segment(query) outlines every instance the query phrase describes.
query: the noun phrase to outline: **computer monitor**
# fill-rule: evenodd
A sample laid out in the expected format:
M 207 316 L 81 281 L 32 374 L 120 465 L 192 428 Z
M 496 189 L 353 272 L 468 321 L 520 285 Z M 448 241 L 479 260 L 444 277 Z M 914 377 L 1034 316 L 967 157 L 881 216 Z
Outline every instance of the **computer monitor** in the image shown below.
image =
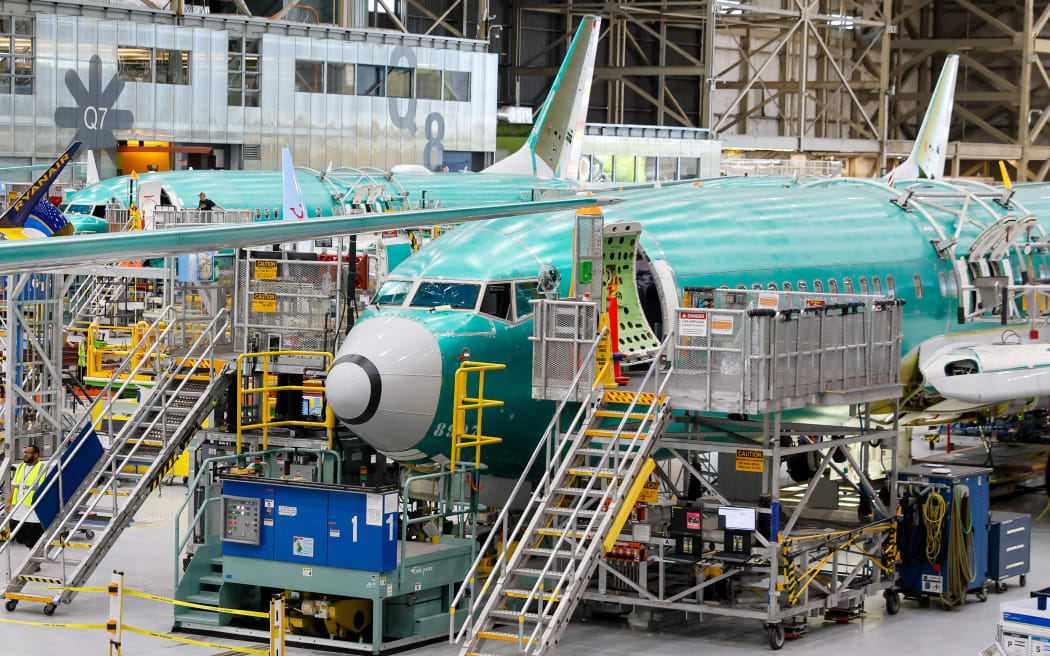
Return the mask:
M 747 531 L 754 531 L 756 528 L 756 511 L 754 508 L 732 507 L 719 507 L 718 511 L 719 523 L 719 528 L 724 530 Z

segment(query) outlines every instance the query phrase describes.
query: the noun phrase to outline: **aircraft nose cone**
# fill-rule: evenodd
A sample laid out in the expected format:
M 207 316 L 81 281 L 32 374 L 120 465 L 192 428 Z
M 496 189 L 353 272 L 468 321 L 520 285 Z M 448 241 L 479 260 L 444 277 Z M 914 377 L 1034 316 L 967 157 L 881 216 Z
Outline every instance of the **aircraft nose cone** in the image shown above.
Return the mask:
M 442 363 L 440 349 L 434 335 L 419 323 L 398 317 L 376 317 L 360 324 L 351 331 L 336 356 L 327 379 L 326 394 L 333 413 L 359 436 L 382 453 L 399 460 L 414 460 L 426 455 L 414 448 L 427 434 L 435 417 L 440 397 Z

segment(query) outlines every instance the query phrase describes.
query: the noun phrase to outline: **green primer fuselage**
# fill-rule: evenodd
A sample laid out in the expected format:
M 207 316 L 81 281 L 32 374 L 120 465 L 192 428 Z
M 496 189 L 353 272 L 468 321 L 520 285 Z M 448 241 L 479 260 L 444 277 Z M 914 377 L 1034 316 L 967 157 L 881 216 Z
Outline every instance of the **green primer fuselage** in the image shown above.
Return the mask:
M 937 238 L 934 228 L 918 215 L 890 202 L 891 195 L 873 185 L 839 181 L 829 185 L 803 188 L 749 184 L 718 189 L 684 186 L 626 194 L 627 200 L 604 210 L 605 222 L 638 221 L 642 226 L 641 246 L 650 261 L 663 261 L 672 272 L 677 296 L 669 305 L 680 305 L 684 286 L 790 285 L 796 290 L 801 280 L 812 293 L 816 279 L 829 291 L 828 279 L 836 279 L 840 292 L 847 277 L 859 294 L 859 278 L 879 278 L 886 292 L 892 278 L 895 295 L 905 300 L 904 353 L 928 338 L 965 328 L 955 323 L 956 300 L 949 288 L 951 264 L 937 254 L 931 243 Z M 507 370 L 487 374 L 486 396 L 504 401 L 504 407 L 484 412 L 484 433 L 503 438 L 503 444 L 486 448 L 483 458 L 494 475 L 517 476 L 552 416 L 555 404 L 531 399 L 531 318 L 509 323 L 468 310 L 432 311 L 381 305 L 366 310 L 353 330 L 366 330 L 374 317 L 397 315 L 418 322 L 435 335 L 442 353 L 441 397 L 429 434 L 414 447 L 428 456 L 418 462 L 450 453 L 453 376 L 464 348 L 470 349 L 470 360 L 507 364 Z M 568 296 L 574 213 L 563 213 L 491 220 L 463 225 L 423 248 L 391 272 L 390 277 L 487 281 L 536 277 L 541 265 L 554 264 L 563 276 L 561 295 Z M 1050 185 L 1017 186 L 1017 199 L 1037 216 L 1050 216 Z M 931 210 L 932 219 L 950 236 L 956 229 L 953 215 Z M 968 224 L 959 236 L 959 253 L 964 253 L 980 229 Z

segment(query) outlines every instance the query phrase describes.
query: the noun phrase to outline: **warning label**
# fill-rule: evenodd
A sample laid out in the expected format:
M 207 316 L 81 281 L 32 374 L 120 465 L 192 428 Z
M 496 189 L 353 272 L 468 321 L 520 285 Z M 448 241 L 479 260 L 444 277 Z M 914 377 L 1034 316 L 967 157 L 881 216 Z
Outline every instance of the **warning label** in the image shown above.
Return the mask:
M 277 280 L 277 260 L 255 260 L 254 279 L 259 280 Z
M 779 298 L 777 293 L 760 293 L 758 300 L 758 307 L 765 308 L 777 309 L 779 304 Z
M 679 335 L 686 337 L 706 337 L 708 328 L 708 313 L 695 311 L 679 311 Z
M 764 456 L 762 450 L 750 449 L 736 449 L 735 471 L 756 472 L 760 473 L 764 471 Z
M 254 293 L 252 296 L 252 312 L 267 313 L 272 313 L 276 312 L 276 303 L 277 299 L 276 294 L 268 293 Z
M 730 315 L 716 315 L 712 317 L 711 324 L 711 332 L 715 335 L 732 335 L 734 331 L 734 317 Z
M 293 555 L 308 558 L 314 557 L 314 539 L 311 537 L 301 537 L 293 536 Z
M 922 577 L 922 585 L 921 583 L 922 592 L 937 594 L 943 593 L 943 577 L 940 575 L 934 575 L 924 574 Z
M 658 503 L 658 489 L 659 487 L 657 482 L 646 482 L 643 487 L 643 488 L 638 497 L 638 502 L 651 503 Z

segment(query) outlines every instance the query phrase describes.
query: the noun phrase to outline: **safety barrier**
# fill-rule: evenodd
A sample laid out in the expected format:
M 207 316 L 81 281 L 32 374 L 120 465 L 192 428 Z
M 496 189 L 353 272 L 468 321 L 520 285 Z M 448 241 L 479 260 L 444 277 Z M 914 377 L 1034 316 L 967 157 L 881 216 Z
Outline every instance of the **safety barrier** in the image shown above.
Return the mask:
M 328 436 L 328 447 L 332 447 L 335 423 L 334 413 L 325 401 L 323 410 L 324 421 L 284 420 L 271 421 L 268 404 L 265 402 L 271 392 L 286 391 L 317 392 L 317 386 L 297 385 L 270 385 L 269 363 L 271 359 L 280 356 L 294 356 L 320 358 L 328 365 L 324 368 L 325 372 L 331 364 L 332 354 L 327 352 L 313 351 L 266 351 L 268 352 L 245 353 L 238 356 L 237 363 L 237 454 L 242 452 L 242 432 L 246 430 L 262 429 L 263 442 L 262 447 L 265 451 L 268 447 L 268 427 L 287 427 L 291 426 L 325 428 Z M 243 387 L 242 363 L 245 359 L 263 358 L 262 387 Z M 251 404 L 258 408 L 261 421 L 249 424 L 243 424 L 244 399 L 246 395 L 261 395 L 263 403 Z
M 273 595 L 270 601 L 269 612 L 224 608 L 178 600 L 125 588 L 123 572 L 114 569 L 108 587 L 50 587 L 49 589 L 77 592 L 105 592 L 109 598 L 109 614 L 104 624 L 39 622 L 0 618 L 0 623 L 71 629 L 104 630 L 109 634 L 108 643 L 110 655 L 120 656 L 125 631 L 131 633 L 187 644 L 227 650 L 238 653 L 266 656 L 284 656 L 286 634 L 285 621 L 285 600 L 282 594 Z M 215 643 L 166 634 L 124 624 L 123 617 L 125 597 L 135 597 L 163 603 L 268 620 L 270 636 L 268 650 Z M 13 610 L 19 599 L 27 595 L 8 595 L 8 611 Z
M 503 439 L 484 435 L 482 431 L 482 415 L 485 408 L 501 407 L 505 404 L 501 401 L 484 398 L 484 388 L 485 372 L 505 369 L 506 365 L 500 364 L 464 361 L 455 373 L 454 388 L 454 403 L 452 448 L 450 468 L 454 473 L 456 462 L 460 461 L 461 449 L 474 447 L 475 451 L 474 467 L 481 469 L 481 446 L 500 443 Z M 470 373 L 478 373 L 477 397 L 467 397 Z M 476 411 L 475 433 L 468 433 L 466 419 L 467 411 Z

